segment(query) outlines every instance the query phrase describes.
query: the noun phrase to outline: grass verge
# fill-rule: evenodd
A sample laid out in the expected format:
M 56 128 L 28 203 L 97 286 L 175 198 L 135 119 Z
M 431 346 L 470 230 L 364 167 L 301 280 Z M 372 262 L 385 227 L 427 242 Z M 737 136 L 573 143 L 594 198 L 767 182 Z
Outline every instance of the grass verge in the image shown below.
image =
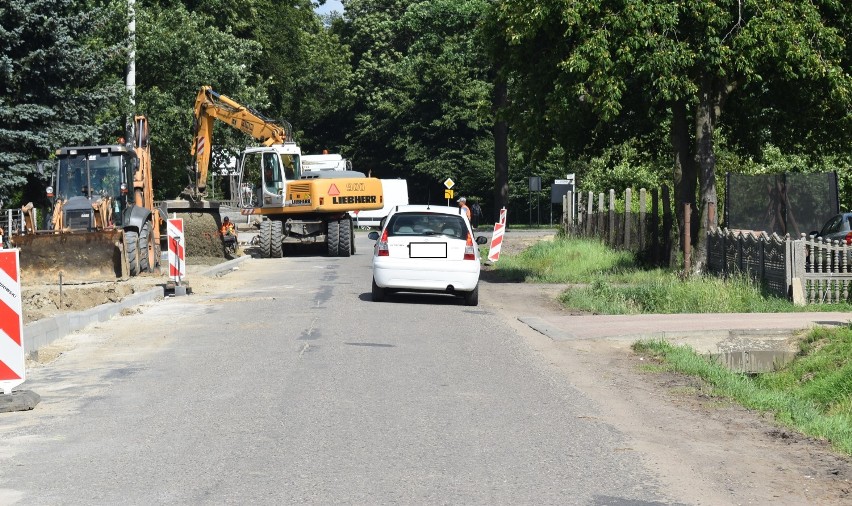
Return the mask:
M 725 279 L 709 276 L 681 279 L 678 273 L 662 269 L 643 269 L 629 252 L 613 251 L 598 241 L 558 237 L 551 241 L 541 241 L 519 254 L 503 257 L 496 265 L 495 274 L 506 282 L 561 283 L 576 285 L 561 294 L 560 301 L 567 307 L 596 314 L 748 313 L 762 312 L 829 311 L 852 311 L 852 304 L 832 304 L 796 306 L 786 299 L 772 296 L 745 276 Z
M 633 351 L 659 360 L 670 370 L 702 378 L 709 386 L 712 395 L 731 399 L 750 409 L 772 413 L 778 422 L 810 436 L 830 442 L 833 447 L 847 455 L 852 455 L 852 326 L 832 329 L 818 328 L 810 332 L 801 342 L 799 356 L 781 370 L 752 376 L 733 372 L 723 366 L 697 354 L 689 347 L 674 346 L 663 341 L 641 341 L 633 345 Z

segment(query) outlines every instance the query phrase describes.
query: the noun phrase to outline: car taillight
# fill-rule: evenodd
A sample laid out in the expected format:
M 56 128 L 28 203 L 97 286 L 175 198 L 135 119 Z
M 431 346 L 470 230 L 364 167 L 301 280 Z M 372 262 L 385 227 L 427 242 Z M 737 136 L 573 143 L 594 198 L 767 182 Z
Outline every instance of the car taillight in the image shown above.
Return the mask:
M 471 234 L 467 232 L 467 236 L 464 256 L 464 260 L 476 260 L 474 245 Z
M 377 256 L 389 256 L 388 243 L 387 245 L 388 235 L 387 229 L 385 229 L 382 234 L 382 235 L 376 244 L 377 252 Z
M 851 231 L 847 233 L 845 237 L 845 241 L 846 245 L 852 245 L 852 231 Z

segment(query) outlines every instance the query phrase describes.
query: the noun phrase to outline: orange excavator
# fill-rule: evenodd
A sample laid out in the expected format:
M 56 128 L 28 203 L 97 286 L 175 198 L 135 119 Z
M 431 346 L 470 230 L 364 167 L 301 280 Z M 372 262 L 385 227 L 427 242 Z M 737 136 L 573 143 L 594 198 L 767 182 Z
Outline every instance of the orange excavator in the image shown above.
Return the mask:
M 206 184 L 210 163 L 214 122 L 221 121 L 260 142 L 261 146 L 247 148 L 242 152 L 239 163 L 239 202 L 241 215 L 255 216 L 259 222 L 259 247 L 261 257 L 282 257 L 284 244 L 325 244 L 329 256 L 349 256 L 355 251 L 353 226 L 349 211 L 380 209 L 383 205 L 382 185 L 379 179 L 366 177 L 363 173 L 349 170 L 335 171 L 302 171 L 301 150 L 293 140 L 291 126 L 286 122 L 272 120 L 205 86 L 199 90 L 194 107 L 195 133 L 191 149 L 195 162 L 194 183 L 183 193 L 190 198 L 200 200 L 206 196 Z

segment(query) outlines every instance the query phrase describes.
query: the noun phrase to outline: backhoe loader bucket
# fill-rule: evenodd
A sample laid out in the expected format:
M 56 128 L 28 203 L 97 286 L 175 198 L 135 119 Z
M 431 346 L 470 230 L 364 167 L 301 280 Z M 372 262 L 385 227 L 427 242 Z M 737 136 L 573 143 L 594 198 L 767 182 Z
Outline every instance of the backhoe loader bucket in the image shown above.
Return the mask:
M 79 284 L 128 279 L 129 273 L 125 236 L 122 230 L 106 231 L 50 234 L 23 235 L 14 237 L 14 245 L 20 249 L 21 280 L 23 284 L 58 284 L 62 274 L 62 284 Z

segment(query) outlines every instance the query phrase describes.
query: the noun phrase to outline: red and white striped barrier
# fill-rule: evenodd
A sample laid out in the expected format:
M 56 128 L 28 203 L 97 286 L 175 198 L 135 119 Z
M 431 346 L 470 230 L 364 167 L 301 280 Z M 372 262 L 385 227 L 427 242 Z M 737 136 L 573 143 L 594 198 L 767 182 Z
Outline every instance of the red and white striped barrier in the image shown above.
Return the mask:
M 12 389 L 25 381 L 25 358 L 23 338 L 23 325 L 20 274 L 19 249 L 0 250 L 0 388 L 6 396 L 12 393 Z
M 168 249 L 169 275 L 170 279 L 179 283 L 186 273 L 185 260 L 185 247 L 183 219 L 177 218 L 167 220 Z
M 506 224 L 506 220 L 507 212 L 505 207 L 500 210 L 500 221 L 495 224 L 489 249 L 488 260 L 496 263 L 499 259 L 500 251 Z

